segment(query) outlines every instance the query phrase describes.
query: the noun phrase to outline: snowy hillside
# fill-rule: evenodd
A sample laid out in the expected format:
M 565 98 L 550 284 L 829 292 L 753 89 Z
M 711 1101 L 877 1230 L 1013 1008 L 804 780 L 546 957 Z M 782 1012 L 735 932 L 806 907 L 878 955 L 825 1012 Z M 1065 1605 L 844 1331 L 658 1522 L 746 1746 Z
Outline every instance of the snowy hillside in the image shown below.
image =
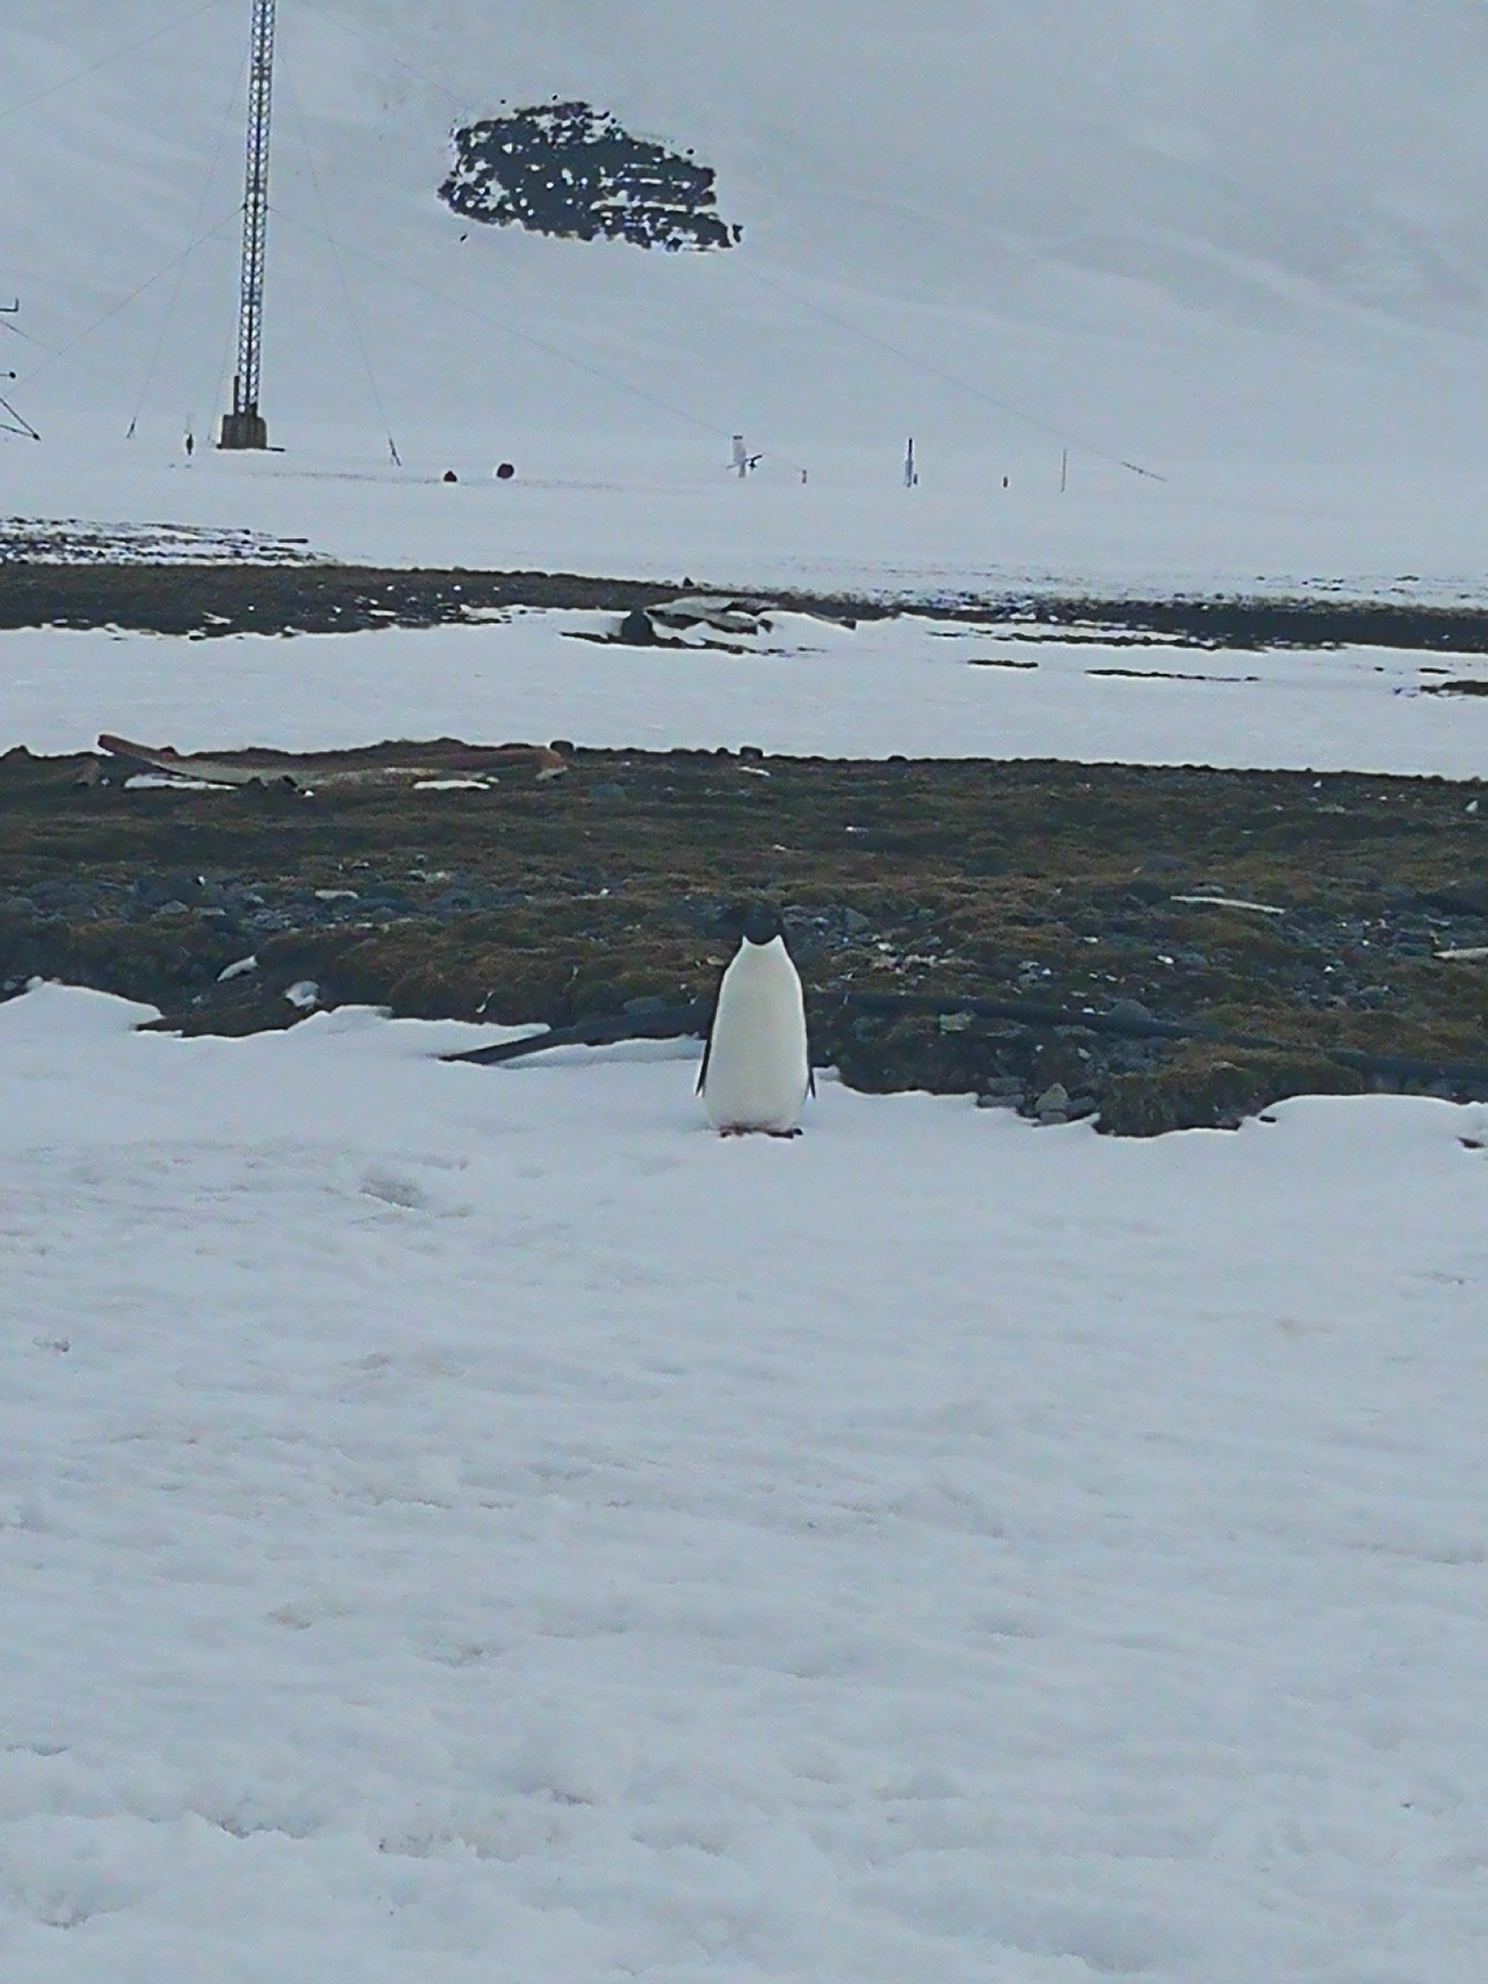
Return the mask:
M 509 0 L 286 0 L 281 9 L 264 399 L 285 470 L 385 466 L 390 428 L 411 470 L 517 458 L 524 476 L 674 486 L 721 477 L 732 433 L 744 430 L 782 504 L 805 469 L 843 500 L 894 502 L 905 436 L 918 438 L 926 497 L 939 492 L 982 560 L 1189 573 L 1302 570 L 1459 573 L 1474 565 L 1485 446 L 1488 16 L 1478 4 L 1127 4 L 751 4 L 522 7 Z M 75 515 L 86 493 L 118 515 L 169 492 L 158 476 L 189 420 L 204 438 L 225 401 L 233 320 L 247 4 L 174 9 L 164 0 L 11 0 L 0 23 L 0 287 L 24 303 L 1 340 L 20 403 L 51 451 L 4 447 L 0 500 L 17 509 Z M 717 174 L 719 210 L 744 236 L 729 254 L 675 255 L 482 226 L 440 204 L 453 127 L 559 97 L 578 99 Z M 255 491 L 170 498 L 205 521 L 291 528 L 307 516 L 260 516 Z M 951 525 L 925 526 L 894 509 L 908 564 L 926 570 Z M 822 523 L 805 510 L 766 527 L 808 554 Z M 595 558 L 622 545 L 597 522 L 578 531 Z M 1069 501 L 1056 501 L 1063 447 L 1072 451 Z M 1171 477 L 1151 484 L 1115 465 L 1123 459 Z

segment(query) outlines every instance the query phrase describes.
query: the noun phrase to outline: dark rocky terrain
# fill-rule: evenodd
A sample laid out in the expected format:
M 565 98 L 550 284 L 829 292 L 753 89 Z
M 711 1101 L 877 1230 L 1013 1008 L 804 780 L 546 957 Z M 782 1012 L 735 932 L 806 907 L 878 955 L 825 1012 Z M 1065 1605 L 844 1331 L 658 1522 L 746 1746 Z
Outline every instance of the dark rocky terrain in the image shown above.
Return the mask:
M 715 172 L 692 155 L 630 133 L 610 114 L 582 101 L 554 101 L 456 128 L 452 138 L 454 163 L 438 194 L 459 217 L 491 225 L 519 225 L 534 232 L 575 240 L 618 239 L 643 248 L 659 247 L 670 252 L 728 249 L 738 244 L 743 230 L 724 221 L 716 211 Z
M 688 578 L 615 579 L 567 572 L 355 568 L 309 557 L 281 562 L 50 562 L 30 537 L 20 557 L 0 557 L 0 629 L 40 626 L 101 627 L 212 637 L 246 632 L 317 633 L 458 623 L 474 612 L 518 606 L 599 610 L 624 614 L 697 588 Z M 906 610 L 934 618 L 990 623 L 1016 618 L 1056 626 L 1090 625 L 1148 633 L 1216 649 L 1364 644 L 1463 654 L 1488 654 L 1488 607 L 1326 598 L 1124 597 L 1019 592 L 900 601 L 885 597 L 777 591 L 760 596 L 765 604 L 846 620 L 871 619 Z
M 33 975 L 56 976 L 153 1002 L 178 1029 L 240 1031 L 295 1023 L 314 1001 L 381 1003 L 402 1014 L 549 1022 L 632 1014 L 711 997 L 743 897 L 763 894 L 783 905 L 811 999 L 816 1055 L 862 1088 L 964 1091 L 1138 1135 L 1191 1123 L 1232 1123 L 1288 1093 L 1396 1087 L 1488 1096 L 1488 963 L 1438 954 L 1488 947 L 1488 787 L 1434 780 L 1015 762 L 857 762 L 577 750 L 568 776 L 543 784 L 514 769 L 488 790 L 420 791 L 369 784 L 303 794 L 271 785 L 216 792 L 100 784 L 96 759 L 0 756 L 0 994 L 15 995 Z M 448 741 L 345 754 L 337 764 L 458 764 L 462 750 Z

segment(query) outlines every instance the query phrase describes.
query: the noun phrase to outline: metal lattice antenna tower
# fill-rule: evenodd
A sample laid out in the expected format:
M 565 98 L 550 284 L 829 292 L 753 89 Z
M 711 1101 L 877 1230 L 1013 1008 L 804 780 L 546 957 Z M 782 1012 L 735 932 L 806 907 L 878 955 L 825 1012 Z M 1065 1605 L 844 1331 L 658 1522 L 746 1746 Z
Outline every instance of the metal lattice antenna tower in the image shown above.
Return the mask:
M 224 449 L 267 449 L 267 423 L 259 409 L 262 326 L 268 196 L 269 155 L 276 0 L 254 0 L 249 77 L 244 216 L 239 309 L 237 370 L 234 377 L 232 411 L 224 414 L 218 446 Z

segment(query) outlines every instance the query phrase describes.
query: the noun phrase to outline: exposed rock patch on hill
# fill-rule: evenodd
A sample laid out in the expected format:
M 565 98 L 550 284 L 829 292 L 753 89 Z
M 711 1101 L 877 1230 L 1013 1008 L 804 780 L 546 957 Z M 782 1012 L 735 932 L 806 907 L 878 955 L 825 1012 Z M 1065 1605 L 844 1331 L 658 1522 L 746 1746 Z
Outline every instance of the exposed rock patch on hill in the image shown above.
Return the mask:
M 553 102 L 459 128 L 454 132 L 455 163 L 439 195 L 460 216 L 495 225 L 518 225 L 537 233 L 578 240 L 617 239 L 648 249 L 704 251 L 734 247 L 743 232 L 716 213 L 715 171 L 654 141 L 631 135 L 614 117 L 581 101 Z

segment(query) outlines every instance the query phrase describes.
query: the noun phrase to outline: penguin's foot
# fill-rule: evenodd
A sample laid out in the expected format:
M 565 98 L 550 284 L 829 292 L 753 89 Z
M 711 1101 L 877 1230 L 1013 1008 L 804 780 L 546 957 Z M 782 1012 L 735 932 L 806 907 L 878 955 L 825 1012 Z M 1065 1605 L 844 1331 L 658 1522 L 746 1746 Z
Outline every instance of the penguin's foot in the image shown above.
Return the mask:
M 799 1138 L 803 1133 L 802 1129 L 798 1126 L 786 1130 L 768 1131 L 764 1133 L 774 1138 L 784 1140 Z
M 773 1138 L 787 1140 L 799 1137 L 803 1134 L 800 1126 L 784 1130 L 771 1130 L 755 1125 L 733 1125 L 720 1127 L 718 1133 L 721 1138 L 730 1138 L 746 1136 L 754 1134 L 763 1134 Z

